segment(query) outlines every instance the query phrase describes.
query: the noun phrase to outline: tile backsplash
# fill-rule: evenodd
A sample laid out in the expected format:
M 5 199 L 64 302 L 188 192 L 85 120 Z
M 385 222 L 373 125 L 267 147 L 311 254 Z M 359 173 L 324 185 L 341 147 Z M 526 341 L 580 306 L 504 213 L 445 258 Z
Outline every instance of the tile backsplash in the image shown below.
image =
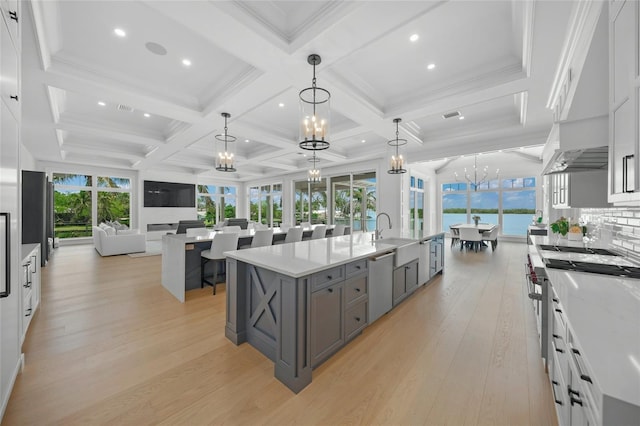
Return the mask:
M 588 235 L 594 239 L 594 243 L 600 246 L 610 248 L 615 251 L 640 261 L 640 208 L 586 208 L 580 210 L 580 217 L 587 222 Z

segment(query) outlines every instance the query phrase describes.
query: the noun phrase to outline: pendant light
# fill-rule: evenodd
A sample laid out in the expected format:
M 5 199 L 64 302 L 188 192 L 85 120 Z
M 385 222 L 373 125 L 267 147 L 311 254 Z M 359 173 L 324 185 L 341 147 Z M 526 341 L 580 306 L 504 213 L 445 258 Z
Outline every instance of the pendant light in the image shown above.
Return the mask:
M 321 181 L 321 174 L 319 169 L 317 168 L 316 163 L 318 160 L 314 151 L 312 159 L 309 159 L 310 162 L 313 162 L 313 166 L 312 168 L 308 170 L 308 182 L 313 183 L 317 183 Z
M 390 160 L 390 168 L 388 171 L 389 174 L 401 174 L 407 171 L 404 167 L 404 159 L 400 151 L 400 147 L 407 144 L 407 139 L 399 139 L 399 123 L 401 122 L 401 118 L 397 118 L 392 121 L 396 124 L 396 138 L 388 141 L 389 152 Z
M 316 65 L 321 64 L 321 57 L 316 54 L 312 54 L 307 57 L 307 62 L 313 66 L 313 73 L 312 86 L 304 89 L 299 93 L 300 103 L 300 125 L 299 144 L 300 148 L 307 150 L 323 150 L 329 148 L 330 100 L 330 91 L 316 86 Z
M 235 163 L 235 158 L 234 154 L 236 137 L 228 134 L 227 119 L 232 116 L 228 113 L 224 112 L 221 114 L 224 119 L 224 133 L 215 136 L 217 148 L 216 165 L 216 170 L 224 172 L 236 172 Z

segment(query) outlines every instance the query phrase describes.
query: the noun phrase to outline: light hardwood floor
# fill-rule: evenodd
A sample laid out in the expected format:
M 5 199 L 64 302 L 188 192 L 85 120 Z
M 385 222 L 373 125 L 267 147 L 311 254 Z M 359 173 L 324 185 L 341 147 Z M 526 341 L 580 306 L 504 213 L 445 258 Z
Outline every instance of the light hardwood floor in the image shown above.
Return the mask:
M 502 242 L 496 252 L 464 252 L 446 247 L 445 273 L 368 328 L 350 344 L 313 372 L 313 383 L 296 396 L 273 377 L 274 364 L 246 343 L 237 347 L 224 337 L 225 286 L 213 297 L 209 288 L 187 292 L 187 303 L 181 304 L 160 285 L 161 256 L 134 258 L 123 256 L 101 258 L 90 245 L 59 247 L 43 272 L 42 305 L 34 318 L 24 346 L 26 361 L 23 373 L 18 377 L 2 425 L 52 424 L 77 425 L 100 424 L 119 425 L 292 424 L 369 424 L 402 425 L 427 424 L 553 425 L 557 424 L 550 386 L 540 358 L 533 313 L 524 288 L 523 265 L 526 245 Z

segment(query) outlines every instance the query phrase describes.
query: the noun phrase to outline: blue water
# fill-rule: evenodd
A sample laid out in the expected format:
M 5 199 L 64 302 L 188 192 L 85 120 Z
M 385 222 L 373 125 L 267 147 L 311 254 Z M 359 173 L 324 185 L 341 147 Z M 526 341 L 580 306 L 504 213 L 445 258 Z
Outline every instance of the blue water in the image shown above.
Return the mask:
M 501 232 L 502 235 L 511 235 L 526 236 L 528 226 L 532 223 L 532 214 L 504 214 Z M 443 214 L 443 221 L 442 228 L 444 232 L 449 232 L 449 226 L 455 224 L 472 222 L 472 219 L 467 220 L 467 214 Z M 477 214 L 481 217 L 480 222 L 483 223 L 487 223 L 498 224 L 498 214 L 483 214 Z

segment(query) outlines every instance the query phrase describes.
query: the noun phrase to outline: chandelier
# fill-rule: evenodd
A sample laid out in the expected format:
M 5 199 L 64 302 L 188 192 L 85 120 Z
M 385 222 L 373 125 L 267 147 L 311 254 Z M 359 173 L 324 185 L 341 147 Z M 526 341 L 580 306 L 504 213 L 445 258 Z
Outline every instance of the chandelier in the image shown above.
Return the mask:
M 390 168 L 388 171 L 389 174 L 401 174 L 407 171 L 404 167 L 404 159 L 400 151 L 400 147 L 407 144 L 407 139 L 399 139 L 399 123 L 401 122 L 401 118 L 397 118 L 392 121 L 396 124 L 396 135 L 395 139 L 389 140 L 388 145 L 390 152 Z
M 488 179 L 489 174 L 488 171 L 488 166 L 486 166 L 480 171 L 478 170 L 477 163 L 477 153 L 474 157 L 474 161 L 473 172 L 470 174 L 467 170 L 467 168 L 464 169 L 464 178 L 469 184 L 474 191 L 477 191 L 478 187 L 486 183 L 492 179 Z M 457 182 L 462 182 L 457 172 L 455 172 L 455 178 Z M 499 173 L 499 169 L 496 169 L 495 179 L 498 179 Z
M 228 113 L 224 112 L 221 114 L 224 119 L 224 133 L 215 136 L 217 148 L 216 164 L 215 169 L 224 172 L 235 172 L 236 170 L 234 163 L 235 160 L 234 153 L 236 137 L 228 134 L 227 119 L 232 116 Z
M 329 148 L 330 144 L 328 140 L 329 138 L 330 91 L 316 86 L 316 65 L 321 64 L 321 57 L 315 53 L 308 56 L 307 62 L 313 66 L 313 73 L 312 86 L 301 90 L 299 94 L 300 102 L 301 126 L 300 125 L 299 144 L 300 148 L 307 150 L 323 150 Z
M 321 174 L 319 169 L 317 168 L 316 163 L 320 159 L 317 159 L 316 154 L 317 153 L 313 152 L 313 157 L 308 161 L 313 162 L 313 166 L 312 168 L 308 170 L 308 182 L 313 183 L 317 183 L 321 181 Z

